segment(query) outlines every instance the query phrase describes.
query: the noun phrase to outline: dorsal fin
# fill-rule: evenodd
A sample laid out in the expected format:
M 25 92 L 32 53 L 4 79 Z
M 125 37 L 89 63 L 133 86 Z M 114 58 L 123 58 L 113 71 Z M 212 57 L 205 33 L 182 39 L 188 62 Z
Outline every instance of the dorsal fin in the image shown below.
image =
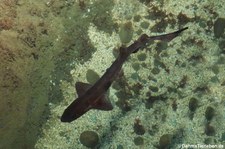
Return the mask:
M 75 86 L 78 96 L 79 97 L 85 93 L 92 85 L 87 83 L 80 82 L 76 82 Z
M 108 111 L 113 109 L 113 107 L 110 101 L 107 99 L 105 94 L 100 97 L 99 98 L 96 103 L 95 102 L 92 106 L 93 109 L 95 109 L 101 110 Z

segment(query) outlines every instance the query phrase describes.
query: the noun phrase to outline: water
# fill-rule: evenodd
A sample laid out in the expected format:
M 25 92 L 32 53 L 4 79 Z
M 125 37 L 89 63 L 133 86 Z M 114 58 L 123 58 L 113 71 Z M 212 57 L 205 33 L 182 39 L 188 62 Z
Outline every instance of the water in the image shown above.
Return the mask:
M 1 97 L 0 131 L 1 135 L 0 148 L 73 149 L 84 149 L 88 146 L 101 149 L 123 149 L 185 148 L 206 148 L 208 144 L 213 148 L 224 148 L 225 120 L 225 62 L 224 47 L 225 35 L 224 31 L 225 25 L 224 6 L 222 0 L 214 1 L 199 0 L 187 1 L 157 1 L 129 0 L 119 1 L 115 0 L 77 1 L 67 1 L 51 0 L 47 2 L 22 1 L 9 1 L 12 3 L 2 2 L 1 7 L 5 13 L 0 15 L 7 19 L 8 24 L 0 22 L 1 76 L 2 80 L 0 93 Z M 175 31 L 184 27 L 190 27 L 176 38 L 168 43 L 164 42 L 153 42 L 145 49 L 132 54 L 124 64 L 121 72 L 108 91 L 107 96 L 115 109 L 109 111 L 91 110 L 71 123 L 60 123 L 60 117 L 67 106 L 78 97 L 74 84 L 79 81 L 89 83 L 95 82 L 115 60 L 121 46 L 129 46 L 143 34 L 154 36 Z

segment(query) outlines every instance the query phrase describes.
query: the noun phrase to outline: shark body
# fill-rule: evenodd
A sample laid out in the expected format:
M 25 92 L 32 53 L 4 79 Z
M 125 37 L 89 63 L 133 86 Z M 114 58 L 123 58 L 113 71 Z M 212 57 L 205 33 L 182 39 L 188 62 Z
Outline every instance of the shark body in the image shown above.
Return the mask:
M 125 48 L 120 48 L 120 52 L 119 55 L 109 68 L 106 71 L 100 79 L 96 81 L 97 82 L 93 85 L 87 84 L 88 83 L 77 82 L 75 85 L 78 96 L 78 98 L 73 101 L 65 110 L 62 116 L 61 117 L 61 122 L 71 122 L 75 120 L 84 114 L 91 109 L 95 109 L 108 111 L 113 109 L 113 107 L 109 100 L 108 101 L 105 94 L 114 80 L 115 80 L 119 73 L 122 68 L 123 63 L 126 61 L 130 54 L 135 53 L 139 50 L 144 48 L 145 47 L 152 41 L 157 40 L 169 42 L 170 41 L 179 35 L 180 33 L 188 28 L 187 27 L 171 33 L 170 33 L 157 36 L 149 36 L 145 34 L 141 35 L 134 43 L 129 46 Z

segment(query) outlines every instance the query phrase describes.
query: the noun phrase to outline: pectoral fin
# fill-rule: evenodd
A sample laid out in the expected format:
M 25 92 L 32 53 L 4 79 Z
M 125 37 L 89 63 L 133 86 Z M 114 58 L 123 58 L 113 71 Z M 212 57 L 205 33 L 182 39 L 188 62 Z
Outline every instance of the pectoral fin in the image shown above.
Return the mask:
M 101 96 L 97 101 L 97 102 L 92 105 L 92 108 L 95 109 L 101 110 L 108 111 L 113 109 L 113 107 L 111 103 L 106 97 L 105 95 Z
M 75 86 L 78 96 L 79 97 L 85 93 L 92 85 L 87 83 L 80 82 L 76 82 Z

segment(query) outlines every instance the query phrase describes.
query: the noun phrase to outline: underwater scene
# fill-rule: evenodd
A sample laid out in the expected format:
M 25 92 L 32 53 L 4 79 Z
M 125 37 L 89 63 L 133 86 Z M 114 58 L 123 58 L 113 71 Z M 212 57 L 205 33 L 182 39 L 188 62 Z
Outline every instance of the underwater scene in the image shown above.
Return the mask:
M 224 0 L 70 0 L 0 0 L 0 149 L 154 149 L 225 149 L 225 9 Z

